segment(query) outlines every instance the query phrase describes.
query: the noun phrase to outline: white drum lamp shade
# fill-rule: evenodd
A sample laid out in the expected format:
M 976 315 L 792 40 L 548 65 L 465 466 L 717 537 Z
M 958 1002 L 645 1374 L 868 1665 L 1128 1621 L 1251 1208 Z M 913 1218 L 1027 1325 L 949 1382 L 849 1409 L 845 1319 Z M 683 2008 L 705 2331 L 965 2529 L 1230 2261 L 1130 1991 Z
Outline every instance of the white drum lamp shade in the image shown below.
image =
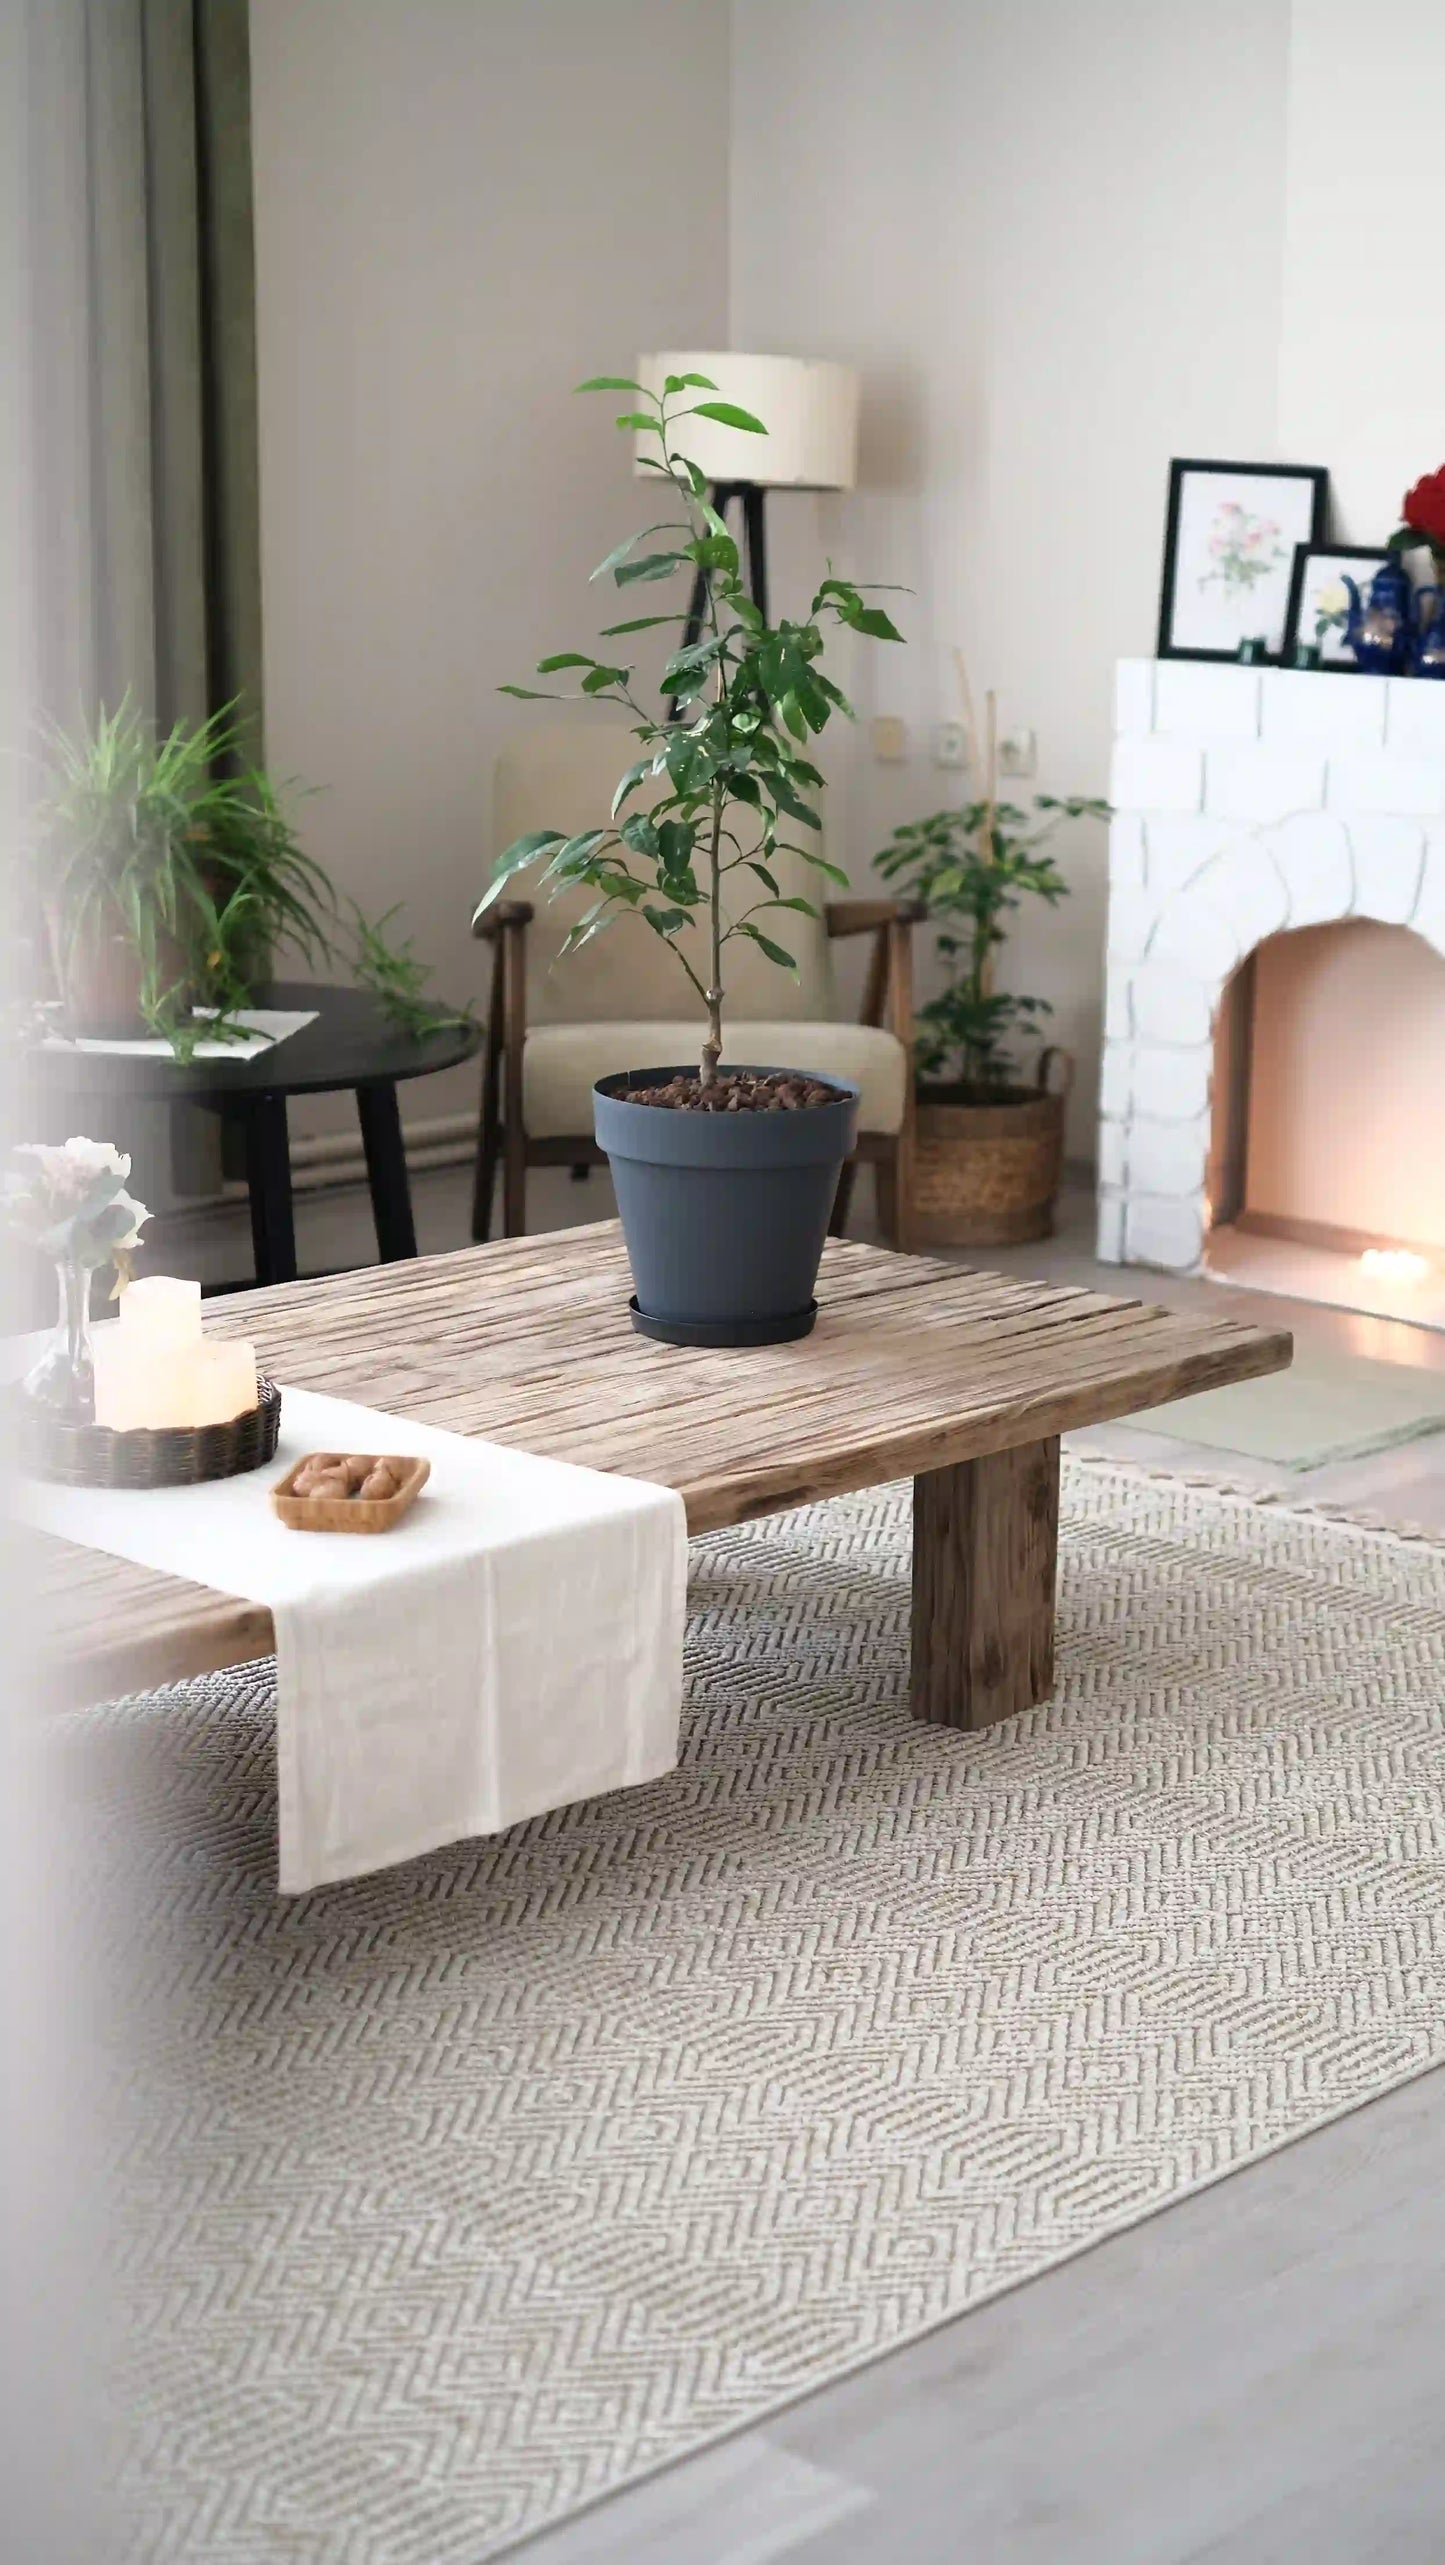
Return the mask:
M 857 478 L 858 377 L 852 369 L 831 362 L 717 351 L 668 351 L 639 358 L 638 379 L 659 395 L 666 376 L 700 372 L 717 384 L 716 396 L 693 390 L 679 398 L 687 403 L 718 397 L 745 409 L 761 420 L 768 432 L 765 437 L 695 416 L 679 420 L 672 445 L 693 460 L 710 482 L 821 490 L 853 488 Z M 658 458 L 657 439 L 639 436 L 637 453 Z

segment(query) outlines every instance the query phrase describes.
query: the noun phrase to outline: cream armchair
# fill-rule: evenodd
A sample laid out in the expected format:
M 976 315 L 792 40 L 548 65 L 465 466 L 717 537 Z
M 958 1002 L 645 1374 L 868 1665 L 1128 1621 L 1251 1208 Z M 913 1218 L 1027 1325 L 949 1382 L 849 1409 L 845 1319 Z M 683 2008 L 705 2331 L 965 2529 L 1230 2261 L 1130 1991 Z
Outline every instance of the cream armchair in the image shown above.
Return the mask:
M 592 1085 L 609 1072 L 693 1060 L 702 1039 L 698 1018 L 678 1006 L 687 985 L 670 954 L 643 921 L 628 916 L 559 965 L 556 956 L 569 924 L 596 895 L 584 889 L 550 900 L 501 899 L 476 925 L 494 950 L 473 1206 L 473 1238 L 489 1236 L 497 1168 L 503 1169 L 503 1234 L 524 1233 L 526 1169 L 539 1164 L 589 1165 L 603 1162 L 593 1138 Z M 789 915 L 786 938 L 799 966 L 795 981 L 743 938 L 728 947 L 727 1055 L 748 1065 L 790 1067 L 847 1078 L 860 1088 L 858 1157 L 875 1165 L 881 1221 L 890 1245 L 906 1245 L 913 1118 L 911 928 L 921 910 L 889 898 L 829 900 L 819 921 Z M 628 733 L 603 725 L 536 724 L 517 737 L 497 760 L 493 840 L 498 850 L 534 827 L 579 832 L 605 814 L 631 746 Z M 862 933 L 874 936 L 859 1023 L 839 1018 L 830 951 L 835 938 Z M 821 877 L 791 856 L 774 864 L 785 891 L 816 895 Z M 850 1162 L 841 1179 L 832 1227 L 844 1229 L 855 1170 Z

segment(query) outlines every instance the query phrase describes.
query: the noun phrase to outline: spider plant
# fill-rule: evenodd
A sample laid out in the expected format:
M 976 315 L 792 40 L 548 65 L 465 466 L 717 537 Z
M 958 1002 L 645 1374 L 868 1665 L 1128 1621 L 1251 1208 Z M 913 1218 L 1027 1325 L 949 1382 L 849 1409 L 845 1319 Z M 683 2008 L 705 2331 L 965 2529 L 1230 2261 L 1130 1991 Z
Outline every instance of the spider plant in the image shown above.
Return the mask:
M 51 788 L 45 807 L 47 872 L 41 886 L 61 989 L 73 1021 L 95 1008 L 121 1021 L 96 1029 L 127 1030 L 136 1016 L 187 1061 L 200 1039 L 223 1033 L 269 973 L 272 948 L 287 945 L 314 971 L 340 961 L 377 994 L 393 1020 L 417 1031 L 437 1019 L 421 995 L 425 967 L 387 943 L 385 924 L 345 920 L 327 871 L 300 845 L 281 790 L 262 769 L 239 764 L 240 732 L 233 705 L 195 727 L 181 723 L 159 736 L 128 695 L 114 712 L 101 709 L 92 725 L 49 733 Z

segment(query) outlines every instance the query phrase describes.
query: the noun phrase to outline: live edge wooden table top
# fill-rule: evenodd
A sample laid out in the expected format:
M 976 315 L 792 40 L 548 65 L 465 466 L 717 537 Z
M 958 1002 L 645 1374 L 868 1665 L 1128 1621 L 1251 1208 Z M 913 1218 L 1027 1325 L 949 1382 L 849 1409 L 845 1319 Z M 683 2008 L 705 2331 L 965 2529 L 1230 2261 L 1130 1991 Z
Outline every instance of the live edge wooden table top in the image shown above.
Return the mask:
M 639 1337 L 628 1321 L 629 1276 L 618 1226 L 609 1223 L 240 1295 L 208 1305 L 210 1330 L 254 1337 L 261 1366 L 281 1381 L 571 1462 L 666 1484 L 681 1492 L 693 1533 L 909 1475 L 914 1478 L 913 1701 L 920 1717 L 971 1728 L 1014 1713 L 1051 1691 L 1060 1433 L 1289 1364 L 1289 1334 L 831 1241 L 825 1252 L 814 1335 L 780 1347 L 719 1351 L 665 1346 Z M 70 1545 L 43 1544 L 58 1688 L 70 1700 L 110 1698 L 269 1654 L 274 1634 L 267 1609 Z

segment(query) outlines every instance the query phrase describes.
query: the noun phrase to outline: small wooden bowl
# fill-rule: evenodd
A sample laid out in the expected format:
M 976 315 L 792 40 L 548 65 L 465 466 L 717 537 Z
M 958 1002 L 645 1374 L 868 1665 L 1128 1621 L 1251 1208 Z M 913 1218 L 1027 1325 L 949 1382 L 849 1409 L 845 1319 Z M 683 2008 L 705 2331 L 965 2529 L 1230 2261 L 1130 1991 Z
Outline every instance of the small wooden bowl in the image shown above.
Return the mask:
M 429 1460 L 398 1455 L 375 1455 L 399 1471 L 400 1484 L 393 1498 L 369 1499 L 360 1497 L 298 1496 L 292 1492 L 294 1481 L 317 1455 L 303 1455 L 271 1490 L 271 1501 L 278 1518 L 289 1528 L 304 1531 L 355 1533 L 383 1533 L 393 1528 L 411 1508 L 430 1474 Z

